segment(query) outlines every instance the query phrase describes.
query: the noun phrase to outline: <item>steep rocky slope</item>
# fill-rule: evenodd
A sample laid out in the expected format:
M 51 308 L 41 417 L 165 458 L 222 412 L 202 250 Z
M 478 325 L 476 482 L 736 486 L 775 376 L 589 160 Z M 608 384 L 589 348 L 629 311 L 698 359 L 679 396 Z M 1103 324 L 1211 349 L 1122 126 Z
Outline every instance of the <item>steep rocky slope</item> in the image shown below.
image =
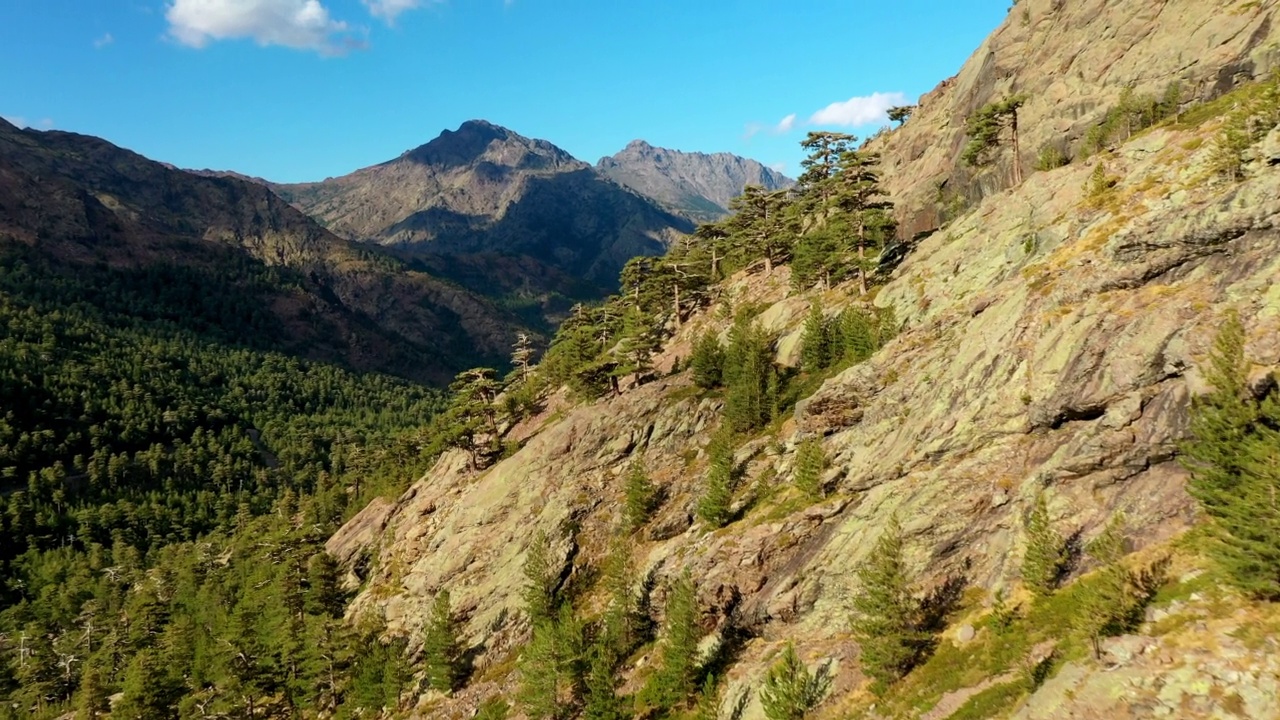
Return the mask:
M 557 539 L 555 557 L 567 578 L 587 577 L 602 557 L 622 504 L 623 477 L 630 462 L 643 457 L 666 500 L 634 545 L 633 557 L 660 593 L 685 568 L 697 579 L 702 630 L 710 636 L 736 622 L 751 636 L 728 669 L 723 715 L 744 699 L 744 719 L 764 717 L 756 689 L 784 643 L 793 642 L 810 667 L 828 661 L 835 681 L 816 717 L 948 717 L 966 707 L 967 717 L 1272 717 L 1276 714 L 1275 613 L 1210 584 L 1190 592 L 1205 574 L 1178 541 L 1199 517 L 1177 457 L 1192 396 L 1205 388 L 1198 369 L 1226 310 L 1236 308 L 1246 324 L 1252 383 L 1265 387 L 1280 369 L 1280 137 L 1277 130 L 1252 153 L 1244 181 L 1229 183 L 1208 170 L 1226 103 L 1216 110 L 1142 133 L 1110 152 L 1029 178 L 1016 188 L 987 187 L 964 215 L 919 242 L 873 299 L 903 320 L 902 333 L 868 361 L 831 377 L 788 418 L 737 451 L 747 473 L 735 497 L 742 518 L 712 532 L 693 519 L 711 433 L 720 423 L 722 400 L 696 390 L 685 370 L 592 404 L 554 407 L 513 435 L 527 441 L 519 451 L 477 476 L 450 454 L 397 501 L 374 503 L 331 540 L 328 549 L 348 563 L 373 558 L 351 612 L 385 612 L 392 630 L 416 636 L 436 590 L 447 587 L 464 618 L 467 642 L 478 651 L 476 682 L 452 698 L 423 697 L 420 717 L 466 717 L 481 697 L 512 690 L 510 656 L 529 631 L 520 609 L 521 567 L 536 528 Z M 1028 109 L 1028 128 L 1102 112 L 1139 67 L 1151 88 L 1180 77 L 1234 78 L 1251 52 L 1259 60 L 1247 70 L 1262 74 L 1275 3 L 1055 3 L 1023 0 L 960 76 L 935 93 L 903 128 L 878 141 L 908 228 L 929 229 L 934 180 L 954 172 L 964 112 L 1002 94 L 1010 71 L 1031 89 L 1061 76 L 1071 92 L 1045 93 Z M 981 649 L 996 641 L 981 621 L 997 589 L 1021 598 L 1019 566 L 1026 543 L 1024 519 L 1037 493 L 1046 492 L 1053 522 L 1063 533 L 1092 539 L 1108 519 L 1121 515 L 1138 559 L 1172 548 L 1179 559 L 1171 589 L 1134 634 L 1106 642 L 1104 661 L 1068 654 L 1031 696 L 978 715 L 969 702 L 1020 677 L 1018 667 L 1050 656 L 1044 646 L 1021 648 L 1004 669 L 986 676 Z M 940 642 L 939 663 L 904 681 L 902 698 L 878 703 L 866 693 L 848 623 L 856 569 L 894 513 L 905 525 L 909 564 L 927 590 L 960 578 L 968 589 L 963 610 Z M 815 300 L 829 312 L 858 301 L 856 288 L 793 292 L 784 269 L 770 277 L 740 276 L 723 286 L 718 301 L 675 334 L 657 365 L 670 369 L 705 328 L 723 328 L 726 308 L 756 308 L 758 322 L 780 337 L 778 361 L 792 364 L 804 317 Z M 817 435 L 830 459 L 828 499 L 808 504 L 790 488 L 797 440 Z M 1000 53 L 1040 48 L 1025 36 L 1036 27 L 1053 49 L 1078 48 L 1101 78 L 1018 66 Z M 1217 49 L 1176 62 L 1166 49 L 1174 37 Z M 1116 184 L 1090 198 L 1083 190 L 1098 165 Z M 638 675 L 653 658 L 646 652 L 632 665 Z
M 0 120 L 0 248 L 49 265 L 54 272 L 88 276 L 101 269 L 141 272 L 163 266 L 183 268 L 257 292 L 252 280 L 272 267 L 285 273 L 260 299 L 280 323 L 278 339 L 287 351 L 441 383 L 478 357 L 502 358 L 520 323 L 477 295 L 419 272 L 411 272 L 392 257 L 354 245 L 329 233 L 261 185 L 229 177 L 201 177 L 167 167 L 96 138 L 67 133 L 20 130 Z
M 961 162 L 965 120 L 975 109 L 995 99 L 1023 92 L 1028 98 L 1019 115 L 1021 153 L 1017 161 L 1029 173 L 1042 146 L 1053 145 L 1072 154 L 1090 126 L 1096 124 L 1129 86 L 1138 94 L 1159 95 L 1172 83 L 1179 83 L 1183 101 L 1214 98 L 1241 80 L 1264 75 L 1280 63 L 1280 28 L 1275 25 L 1275 1 L 1131 0 L 1019 0 L 1006 21 L 988 37 L 957 73 L 920 98 L 918 108 L 904 126 L 879 138 L 871 146 L 885 155 L 887 185 L 899 206 L 906 236 L 941 225 L 940 208 L 955 196 L 971 202 L 1012 184 L 1010 153 L 1002 153 L 995 168 L 976 174 Z
M 598 288 L 614 288 L 618 271 L 632 256 L 660 254 L 677 233 L 693 229 L 688 221 L 664 211 L 648 199 L 617 186 L 549 142 L 526 138 L 506 129 L 476 119 L 394 160 L 320 183 L 273 186 L 283 196 L 344 238 L 393 246 L 412 255 L 498 254 L 529 259 L 528 275 L 539 275 L 543 265 L 591 282 Z
M 673 211 L 697 221 L 715 221 L 727 215 L 730 201 L 749 185 L 759 185 L 770 191 L 789 187 L 794 184 L 792 180 L 756 161 L 726 153 L 690 153 L 655 147 L 642 140 L 636 140 L 614 155 L 599 160 L 596 167 L 599 172 L 619 183 L 659 202 Z
M 1138 546 L 1166 541 L 1188 527 L 1195 516 L 1175 454 L 1190 393 L 1198 389 L 1196 369 L 1224 307 L 1240 307 L 1250 326 L 1250 352 L 1262 374 L 1280 367 L 1279 170 L 1269 168 L 1241 186 L 1214 186 L 1201 180 L 1200 156 L 1183 149 L 1187 134 L 1159 130 L 1110 160 L 1128 179 L 1118 188 L 1124 199 L 1118 212 L 1082 211 L 1077 190 L 1089 169 L 1073 167 L 1034 177 L 1014 194 L 993 197 L 960 222 L 923 243 L 876 300 L 901 312 L 907 330 L 873 359 L 829 380 L 782 431 L 783 447 L 760 441 L 742 501 L 789 477 L 795 433 L 818 432 L 832 461 L 833 499 L 779 516 L 767 501 L 726 529 L 709 534 L 691 520 L 702 469 L 701 450 L 719 419 L 719 400 L 693 396 L 684 373 L 550 419 L 520 452 L 477 478 L 466 473 L 461 458 L 447 458 L 395 504 L 372 507 L 330 543 L 331 550 L 346 558 L 368 547 L 378 560 L 355 612 L 381 608 L 395 628 L 411 631 L 420 625 L 434 591 L 447 586 L 468 618 L 468 639 L 483 646 L 485 662 L 498 662 L 523 634 L 519 608 L 520 567 L 533 525 L 554 535 L 570 518 L 579 524 L 573 567 L 597 560 L 621 502 L 621 476 L 634 456 L 642 456 L 670 497 L 636 553 L 643 567 L 669 579 L 683 567 L 695 568 L 709 631 L 736 605 L 758 635 L 733 670 L 734 694 L 759 681 L 771 650 L 791 638 L 813 659 L 852 657 L 846 625 L 854 570 L 892 511 L 902 515 L 915 566 L 934 584 L 955 573 L 984 591 L 1016 582 L 1023 539 L 1021 518 L 1038 488 L 1048 488 L 1055 522 L 1090 537 L 1109 516 L 1123 510 Z M 787 298 L 785 276 L 764 284 L 745 279 L 728 290 L 735 303 L 772 302 L 760 317 L 774 331 L 795 335 L 810 298 Z M 1024 222 L 1027 202 L 1054 218 L 1029 228 Z M 845 663 L 835 693 L 847 692 L 858 680 Z M 690 323 L 676 346 L 715 320 L 714 315 Z M 824 297 L 827 308 L 839 307 L 843 289 Z M 1038 239 L 1030 253 L 1023 242 L 1028 231 Z

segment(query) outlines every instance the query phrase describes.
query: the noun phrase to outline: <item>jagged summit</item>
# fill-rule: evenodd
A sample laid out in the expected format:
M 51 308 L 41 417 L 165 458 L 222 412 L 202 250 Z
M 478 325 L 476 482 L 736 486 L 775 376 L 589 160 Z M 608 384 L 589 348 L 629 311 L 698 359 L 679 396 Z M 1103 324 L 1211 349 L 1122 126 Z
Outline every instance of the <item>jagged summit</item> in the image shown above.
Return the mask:
M 457 130 L 443 130 L 438 137 L 425 144 L 406 152 L 391 163 L 408 161 L 445 168 L 455 168 L 482 161 L 513 167 L 546 169 L 584 165 L 562 149 L 547 141 L 528 138 L 501 126 L 482 119 L 474 119 L 462 123 Z
M 278 191 L 335 232 L 350 239 L 396 246 L 407 254 L 421 258 L 499 253 L 520 259 L 526 269 L 509 280 L 514 287 L 539 286 L 551 275 L 567 275 L 566 284 L 557 291 L 576 299 L 589 299 L 616 285 L 618 271 L 632 256 L 661 254 L 675 233 L 692 230 L 690 222 L 663 210 L 656 203 L 607 181 L 589 166 L 548 141 L 529 138 L 485 120 L 470 120 L 393 160 L 320 183 L 278 186 Z M 486 278 L 480 291 L 493 290 L 493 278 Z
M 657 147 L 642 139 L 637 139 L 613 156 L 601 158 L 596 165 L 597 170 L 619 183 L 656 200 L 675 211 L 699 221 L 716 220 L 728 214 L 729 203 L 748 185 L 759 185 L 771 190 L 789 187 L 794 181 L 756 161 L 726 153 L 686 152 Z

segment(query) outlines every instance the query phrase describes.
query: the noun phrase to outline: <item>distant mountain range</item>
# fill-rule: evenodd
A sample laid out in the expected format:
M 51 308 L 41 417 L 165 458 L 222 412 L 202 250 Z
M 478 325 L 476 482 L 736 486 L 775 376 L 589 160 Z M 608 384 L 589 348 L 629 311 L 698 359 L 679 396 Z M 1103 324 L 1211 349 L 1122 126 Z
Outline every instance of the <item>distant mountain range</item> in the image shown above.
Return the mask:
M 344 238 L 393 247 L 404 257 L 438 269 L 451 269 L 457 256 L 463 264 L 475 264 L 477 255 L 519 260 L 536 279 L 533 290 L 544 289 L 548 277 L 573 300 L 594 298 L 614 288 L 620 268 L 633 256 L 660 254 L 678 234 L 692 231 L 693 223 L 658 206 L 652 201 L 609 180 L 547 141 L 530 139 L 485 121 L 470 121 L 391 161 L 318 183 L 272 186 L 279 194 Z M 484 278 L 484 288 L 520 291 L 530 284 L 526 278 Z
M 770 191 L 791 187 L 795 181 L 755 161 L 727 153 L 689 153 L 655 147 L 642 140 L 635 140 L 617 154 L 599 160 L 595 168 L 602 174 L 627 187 L 658 202 L 672 211 L 699 222 L 715 221 L 729 214 L 730 201 L 741 193 L 747 185 L 759 185 Z
M 97 138 L 69 133 L 22 130 L 0 119 L 0 279 L 5 293 L 45 293 L 53 304 L 83 302 L 99 307 L 112 306 L 127 316 L 150 317 L 215 336 L 218 342 L 267 347 L 306 357 L 438 383 L 476 362 L 501 362 L 522 322 L 487 298 L 409 267 L 383 252 L 336 236 L 259 184 L 231 177 L 205 177 L 167 167 Z
M 634 256 L 659 254 L 680 234 L 692 231 L 696 221 L 721 217 L 731 197 L 751 182 L 780 188 L 790 181 L 755 162 L 724 154 L 708 155 L 663 150 L 638 142 L 594 168 L 553 145 L 483 121 L 472 121 L 388 162 L 318 183 L 279 184 L 227 171 L 184 171 L 143 157 L 101 139 L 71 133 L 22 130 L 0 120 L 0 263 L 46 278 L 34 285 L 88 282 L 90 296 L 104 288 L 149 289 L 128 301 L 176 322 L 206 329 L 235 344 L 263 344 L 298 355 L 439 383 L 466 366 L 501 363 L 517 331 L 545 337 L 575 302 L 595 300 L 615 289 L 620 268 Z M 202 297 L 247 300 L 259 317 L 250 333 L 220 329 L 230 321 Z M 190 287 L 182 298 L 163 288 L 167 277 Z
M 789 185 L 791 181 L 753 161 L 726 154 L 710 155 L 663 150 L 638 142 L 594 168 L 547 141 L 528 138 L 483 120 L 473 120 L 389 161 L 321 182 L 271 185 L 272 189 L 333 232 L 349 240 L 386 246 L 414 267 L 454 281 L 471 290 L 494 297 L 532 323 L 548 329 L 576 302 L 596 299 L 615 289 L 620 268 L 633 256 L 661 254 L 677 235 L 692 231 L 696 222 L 723 217 L 731 198 L 749 184 L 762 184 L 771 189 Z

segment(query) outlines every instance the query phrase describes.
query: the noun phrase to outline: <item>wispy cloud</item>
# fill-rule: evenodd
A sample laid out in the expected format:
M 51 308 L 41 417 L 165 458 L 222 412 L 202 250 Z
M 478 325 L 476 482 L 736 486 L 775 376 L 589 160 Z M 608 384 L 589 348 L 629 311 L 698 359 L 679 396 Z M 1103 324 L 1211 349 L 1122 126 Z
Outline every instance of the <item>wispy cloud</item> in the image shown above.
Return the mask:
M 908 104 L 905 95 L 900 92 L 881 93 L 876 92 L 868 96 L 856 96 L 845 101 L 833 103 L 813 114 L 808 120 L 808 124 L 813 125 L 856 127 L 879 122 L 888 122 L 887 111 L 891 107 Z
M 798 118 L 797 114 L 792 113 L 773 125 L 767 125 L 759 123 L 749 123 L 744 130 L 744 139 L 750 139 L 759 133 L 767 131 L 775 135 L 785 134 L 789 132 L 794 128 Z
M 755 122 L 747 124 L 743 139 L 749 139 L 765 131 L 778 135 L 786 134 L 800 126 L 827 126 L 856 127 L 878 123 L 888 123 L 887 110 L 892 107 L 907 104 L 906 96 L 900 92 L 876 92 L 866 96 L 857 96 L 847 100 L 833 103 L 814 113 L 806 120 L 801 122 L 797 113 L 789 114 L 776 124 L 770 125 Z
M 389 24 L 394 24 L 395 20 L 401 13 L 418 8 L 433 0 L 361 0 L 371 14 Z
M 261 46 L 275 45 L 297 49 L 313 50 L 325 54 L 341 54 L 361 44 L 349 37 L 351 29 L 346 22 L 336 20 L 319 0 L 171 0 L 164 15 L 169 24 L 168 35 L 178 42 L 194 48 L 202 48 L 215 41 L 235 39 L 251 39 Z
M 768 165 L 768 167 L 776 172 L 785 174 L 788 166 L 786 162 L 776 162 Z
M 95 49 L 102 49 L 114 43 L 115 39 L 111 33 L 109 32 L 95 39 L 92 44 Z

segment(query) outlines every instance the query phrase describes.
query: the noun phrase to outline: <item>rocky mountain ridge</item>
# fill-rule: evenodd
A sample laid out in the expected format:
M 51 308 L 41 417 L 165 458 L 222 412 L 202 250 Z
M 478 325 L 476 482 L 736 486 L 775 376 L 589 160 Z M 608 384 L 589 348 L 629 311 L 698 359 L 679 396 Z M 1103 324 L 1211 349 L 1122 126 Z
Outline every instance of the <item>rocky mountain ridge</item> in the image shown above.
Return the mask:
M 744 468 L 735 496 L 736 519 L 717 531 L 694 519 L 723 398 L 695 389 L 689 370 L 669 374 L 616 397 L 575 405 L 557 400 L 511 433 L 522 448 L 478 475 L 449 453 L 401 498 L 372 504 L 329 541 L 329 551 L 349 565 L 371 557 L 351 612 L 384 614 L 393 632 L 417 638 L 437 590 L 448 588 L 476 653 L 476 681 L 452 697 L 421 696 L 415 712 L 422 717 L 467 717 L 484 697 L 511 694 L 511 660 L 529 635 L 521 609 L 522 567 L 537 529 L 556 539 L 551 558 L 561 578 L 589 577 L 605 555 L 623 500 L 623 475 L 642 459 L 665 500 L 633 545 L 631 557 L 659 595 L 685 570 L 697 581 L 703 648 L 716 648 L 734 627 L 748 637 L 735 649 L 719 708 L 747 720 L 764 717 L 758 690 L 769 667 L 789 642 L 809 666 L 831 671 L 832 687 L 812 717 L 1273 717 L 1279 676 L 1271 630 L 1248 634 L 1243 627 L 1277 628 L 1274 607 L 1249 603 L 1216 581 L 1179 540 L 1200 521 L 1178 458 L 1192 397 L 1206 388 L 1200 370 L 1223 317 L 1235 309 L 1245 323 L 1251 383 L 1263 387 L 1280 371 L 1280 129 L 1251 152 L 1239 182 L 1222 179 L 1211 169 L 1232 98 L 1136 135 L 1088 158 L 1029 177 L 1015 188 L 997 171 L 960 180 L 958 155 L 967 112 L 1021 88 L 1060 87 L 1028 102 L 1028 147 L 1049 138 L 1050 126 L 1073 135 L 1097 120 L 1143 67 L 1144 89 L 1215 77 L 1203 97 L 1217 96 L 1273 69 L 1275 3 L 1022 1 L 956 77 L 928 96 L 907 123 L 870 144 L 884 155 L 886 181 L 908 234 L 938 229 L 937 185 L 947 177 L 966 203 L 939 230 L 920 239 L 870 302 L 895 311 L 904 328 L 876 355 L 827 379 L 791 416 L 738 448 L 734 463 Z M 1141 624 L 1105 645 L 1103 661 L 1071 649 L 1071 622 L 1045 613 L 1070 613 L 1073 600 L 1033 606 L 1020 581 L 1026 519 L 1037 496 L 1047 497 L 1052 524 L 1084 543 L 1122 516 L 1135 562 L 1171 551 L 1178 560 L 1167 590 Z M 937 667 L 928 664 L 879 701 L 866 693 L 858 649 L 848 632 L 857 569 L 894 515 L 904 527 L 910 569 L 923 593 L 963 582 L 963 606 L 939 640 Z M 722 329 L 728 308 L 750 308 L 757 323 L 778 338 L 776 361 L 795 366 L 804 321 L 813 303 L 830 313 L 865 301 L 850 287 L 791 289 L 786 267 L 770 276 L 741 274 L 719 288 L 719 299 L 679 327 L 654 364 L 670 371 L 707 329 Z M 789 484 L 802 438 L 818 438 L 829 460 L 825 501 L 804 502 Z M 997 597 L 1034 607 L 1027 647 L 997 637 L 991 624 Z M 623 689 L 635 690 L 654 655 L 645 650 L 627 670 Z M 1168 47 L 1178 37 L 1207 50 L 1189 61 Z M 1047 679 L 1018 684 L 1061 649 Z M 1091 563 L 1076 566 L 1069 589 L 1089 582 Z M 1103 73 L 1087 78 L 1046 67 Z
M 486 121 L 471 121 L 393 160 L 338 178 L 311 184 L 273 186 L 282 196 L 344 238 L 394 247 L 406 256 L 496 254 L 530 259 L 533 273 L 540 264 L 604 288 L 613 288 L 620 267 L 633 256 L 660 254 L 678 233 L 692 231 L 693 224 L 654 205 L 650 200 L 614 184 L 549 142 L 527 138 Z
M 598 171 L 617 182 L 659 202 L 673 211 L 700 222 L 715 221 L 728 215 L 730 201 L 741 193 L 747 185 L 758 185 L 769 191 L 791 187 L 795 181 L 756 161 L 727 153 L 684 152 L 655 147 L 642 140 L 635 140 L 613 156 L 601 158 L 595 167 Z
M 1081 154 L 1083 138 L 1126 93 L 1159 96 L 1175 85 L 1182 105 L 1214 98 L 1244 80 L 1264 75 L 1280 63 L 1274 23 L 1275 2 L 1231 1 L 1210 6 L 1200 0 L 1112 1 L 1019 0 L 1006 21 L 987 38 L 955 76 L 945 80 L 918 100 L 918 105 L 902 127 L 878 136 L 868 146 L 883 155 L 885 185 L 896 201 L 905 237 L 936 228 L 960 209 L 1011 185 L 1013 176 L 1011 154 L 1005 149 L 992 168 L 976 170 L 962 163 L 966 118 L 985 103 L 1016 94 L 1026 95 L 1019 113 L 1020 154 L 1017 161 L 1025 173 L 1031 172 L 1044 148 L 1057 148 L 1067 157 Z
M 229 177 L 203 177 L 170 168 L 96 138 L 69 133 L 23 130 L 0 121 L 0 235 L 6 250 L 27 254 L 61 273 L 92 273 L 98 268 L 130 272 L 161 266 L 182 268 L 248 286 L 250 275 L 237 275 L 237 267 L 283 269 L 292 279 L 267 291 L 260 301 L 280 325 L 279 340 L 288 349 L 308 357 L 338 361 L 359 369 L 377 369 L 440 383 L 478 357 L 503 358 L 521 323 L 483 298 L 420 272 L 410 271 L 395 259 L 336 237 L 259 184 Z

